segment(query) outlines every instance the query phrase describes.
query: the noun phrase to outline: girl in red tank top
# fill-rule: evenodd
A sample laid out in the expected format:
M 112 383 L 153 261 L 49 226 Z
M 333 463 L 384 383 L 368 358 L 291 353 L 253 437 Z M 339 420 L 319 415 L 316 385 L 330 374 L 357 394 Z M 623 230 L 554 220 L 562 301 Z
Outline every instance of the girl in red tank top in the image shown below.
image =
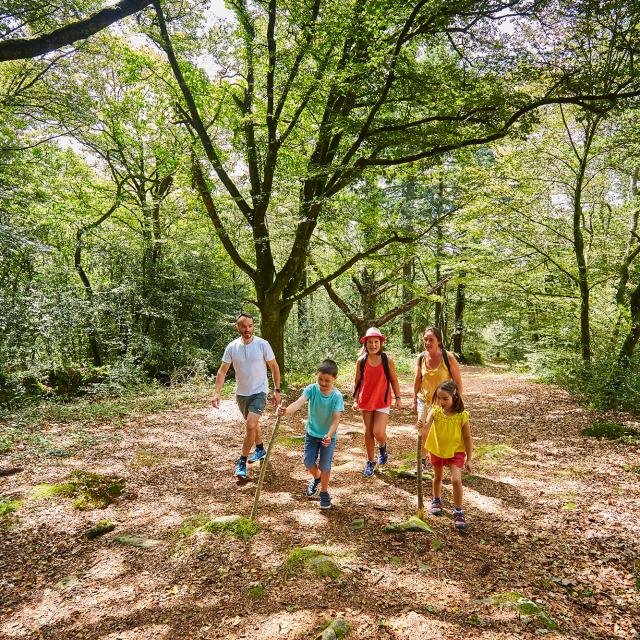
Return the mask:
M 376 464 L 374 456 L 376 442 L 379 448 L 378 465 L 386 464 L 388 459 L 386 429 L 388 422 L 393 390 L 396 409 L 401 408 L 400 390 L 393 361 L 383 353 L 382 347 L 386 339 L 377 328 L 371 327 L 361 339 L 366 352 L 357 361 L 354 391 L 353 410 L 361 408 L 365 431 L 365 447 L 368 455 L 363 477 L 371 477 L 374 473 Z

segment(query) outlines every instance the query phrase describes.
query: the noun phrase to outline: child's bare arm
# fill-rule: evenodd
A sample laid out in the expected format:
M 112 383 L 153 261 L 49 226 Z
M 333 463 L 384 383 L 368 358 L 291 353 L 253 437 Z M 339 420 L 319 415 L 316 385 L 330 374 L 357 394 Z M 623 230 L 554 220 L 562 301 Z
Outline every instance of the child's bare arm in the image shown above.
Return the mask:
M 300 409 L 308 400 L 303 394 L 298 399 L 288 406 L 286 407 L 282 406 L 282 405 L 278 407 L 277 412 L 279 416 L 291 415 Z
M 468 421 L 462 425 L 462 432 L 466 455 L 465 466 L 466 470 L 470 473 L 472 473 L 472 467 L 471 463 L 472 457 L 472 444 L 471 431 L 470 426 Z
M 427 410 L 425 406 L 416 426 L 417 430 L 421 431 L 424 439 L 426 438 L 433 422 L 433 415 L 431 410 L 429 410 L 425 421 L 424 415 Z
M 338 411 L 332 413 L 332 421 L 331 426 L 328 433 L 324 436 L 323 441 L 323 445 L 328 446 L 331 440 L 335 435 L 340 421 L 342 416 L 342 412 Z

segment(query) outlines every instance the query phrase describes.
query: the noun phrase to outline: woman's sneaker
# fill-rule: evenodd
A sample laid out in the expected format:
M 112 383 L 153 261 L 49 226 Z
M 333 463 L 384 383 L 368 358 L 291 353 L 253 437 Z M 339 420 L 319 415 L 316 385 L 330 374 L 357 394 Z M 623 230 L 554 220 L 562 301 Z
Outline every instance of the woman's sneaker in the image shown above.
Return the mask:
M 384 465 L 386 464 L 388 460 L 388 455 L 387 446 L 386 444 L 383 446 L 379 447 L 378 464 L 379 465 Z
M 309 498 L 313 497 L 316 493 L 320 485 L 321 479 L 317 477 L 317 479 L 312 477 L 310 481 L 306 490 L 306 494 Z
M 363 472 L 363 477 L 368 478 L 372 477 L 374 475 L 375 469 L 375 463 L 372 461 L 368 460 L 365 466 L 365 468 Z
M 465 520 L 464 514 L 464 510 L 455 509 L 453 512 L 453 524 L 455 528 L 462 531 L 467 530 L 468 526 Z
M 320 508 L 323 509 L 327 509 L 331 508 L 331 501 L 329 493 L 325 491 L 321 491 L 320 494 Z
M 440 498 L 433 498 L 431 504 L 431 513 L 434 515 L 441 515 L 443 511 L 442 502 Z

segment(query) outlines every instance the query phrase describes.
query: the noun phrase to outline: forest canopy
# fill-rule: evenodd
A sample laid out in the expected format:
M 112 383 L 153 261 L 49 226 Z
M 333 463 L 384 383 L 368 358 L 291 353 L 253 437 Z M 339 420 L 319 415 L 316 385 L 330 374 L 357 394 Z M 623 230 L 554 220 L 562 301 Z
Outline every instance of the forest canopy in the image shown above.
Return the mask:
M 640 8 L 634 3 L 441 0 L 405 2 L 265 1 L 196 2 L 75 0 L 60 7 L 47 2 L 4 2 L 0 18 L 0 382 L 4 401 L 84 384 L 127 385 L 148 377 L 163 381 L 214 370 L 240 311 L 255 313 L 283 368 L 295 372 L 326 356 L 352 358 L 358 336 L 374 323 L 390 334 L 392 350 L 420 351 L 420 331 L 430 323 L 442 327 L 447 347 L 467 361 L 496 360 L 521 365 L 586 393 L 594 403 L 637 406 L 639 392 L 640 286 L 638 211 L 639 134 L 636 114 L 640 84 L 635 62 L 640 46 Z

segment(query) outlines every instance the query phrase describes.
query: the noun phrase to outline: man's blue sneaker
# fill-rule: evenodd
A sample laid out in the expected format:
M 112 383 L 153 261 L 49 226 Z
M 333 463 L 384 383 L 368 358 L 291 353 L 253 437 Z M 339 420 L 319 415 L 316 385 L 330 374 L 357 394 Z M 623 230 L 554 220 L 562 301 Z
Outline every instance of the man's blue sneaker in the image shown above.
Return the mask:
M 388 453 L 387 446 L 385 443 L 384 447 L 379 447 L 378 464 L 379 465 L 383 465 L 387 463 L 388 459 Z
M 258 449 L 258 447 L 253 454 L 248 458 L 247 463 L 252 464 L 259 461 L 265 457 L 266 455 L 266 450 L 263 448 Z
M 306 494 L 309 498 L 313 497 L 316 493 L 320 485 L 321 480 L 320 477 L 316 479 L 312 477 L 310 481 L 306 490 Z
M 331 508 L 331 500 L 328 492 L 324 491 L 320 491 L 320 508 L 323 509 L 327 509 Z
M 234 475 L 240 479 L 246 479 L 247 475 L 246 465 L 246 461 L 241 458 L 237 462 Z
M 363 474 L 364 478 L 369 478 L 373 476 L 375 471 L 375 463 L 371 461 L 368 460 L 365 467 Z

